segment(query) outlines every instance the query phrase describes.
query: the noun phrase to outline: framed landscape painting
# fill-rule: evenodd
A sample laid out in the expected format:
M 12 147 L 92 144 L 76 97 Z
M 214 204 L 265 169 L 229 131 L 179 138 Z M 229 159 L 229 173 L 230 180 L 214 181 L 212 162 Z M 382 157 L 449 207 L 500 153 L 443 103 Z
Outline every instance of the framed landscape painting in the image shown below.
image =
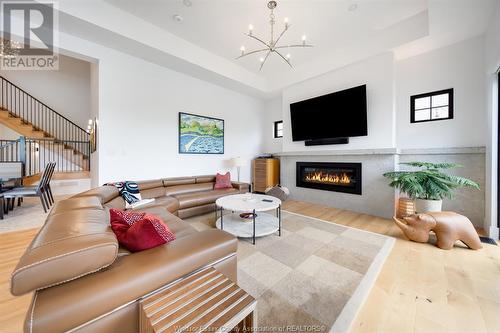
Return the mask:
M 215 118 L 179 112 L 179 153 L 186 154 L 224 154 L 224 120 Z

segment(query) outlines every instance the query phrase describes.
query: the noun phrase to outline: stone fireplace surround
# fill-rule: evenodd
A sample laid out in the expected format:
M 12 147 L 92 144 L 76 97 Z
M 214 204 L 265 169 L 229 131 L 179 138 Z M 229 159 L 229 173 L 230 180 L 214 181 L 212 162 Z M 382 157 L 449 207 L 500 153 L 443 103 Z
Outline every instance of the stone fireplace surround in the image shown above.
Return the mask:
M 362 193 L 362 175 L 361 171 L 362 167 L 361 163 L 314 162 L 296 162 L 296 185 L 297 187 L 318 189 L 337 192 L 356 194 L 361 195 Z
M 400 162 L 418 161 L 458 163 L 464 167 L 453 171 L 458 175 L 470 178 L 480 184 L 481 190 L 464 189 L 457 191 L 456 197 L 454 201 L 443 200 L 443 210 L 452 210 L 469 217 L 475 226 L 482 227 L 484 222 L 485 208 L 485 147 L 480 147 L 466 148 L 414 149 L 398 149 L 394 148 L 382 149 L 346 150 L 286 152 L 275 154 L 281 161 L 281 184 L 290 189 L 290 199 L 311 202 L 342 209 L 388 218 L 393 217 L 395 204 L 398 196 L 397 192 L 388 186 L 388 180 L 381 175 L 385 172 L 398 169 Z M 296 162 L 321 162 L 362 163 L 362 195 L 327 191 L 296 186 Z

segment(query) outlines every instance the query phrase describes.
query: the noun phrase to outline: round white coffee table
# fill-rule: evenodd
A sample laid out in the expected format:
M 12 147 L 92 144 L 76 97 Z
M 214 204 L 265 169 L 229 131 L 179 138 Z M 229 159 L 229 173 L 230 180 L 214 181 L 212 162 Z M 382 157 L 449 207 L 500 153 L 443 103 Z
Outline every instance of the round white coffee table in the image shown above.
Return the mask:
M 226 196 L 216 200 L 216 227 L 220 229 L 242 238 L 252 238 L 252 243 L 255 244 L 255 238 L 271 235 L 276 232 L 281 236 L 281 202 L 278 198 L 266 195 L 246 193 L 248 194 L 239 194 Z M 250 218 L 244 218 L 240 217 L 240 213 L 251 213 Z M 275 210 L 276 216 L 264 212 Z M 232 211 L 232 213 L 224 215 L 224 210 Z

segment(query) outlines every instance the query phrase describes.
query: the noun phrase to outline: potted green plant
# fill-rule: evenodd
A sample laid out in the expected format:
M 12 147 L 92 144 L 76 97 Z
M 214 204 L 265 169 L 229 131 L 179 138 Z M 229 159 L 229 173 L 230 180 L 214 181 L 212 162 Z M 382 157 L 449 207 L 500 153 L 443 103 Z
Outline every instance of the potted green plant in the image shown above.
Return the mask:
M 397 171 L 384 173 L 384 177 L 389 178 L 391 181 L 389 185 L 407 194 L 410 198 L 415 200 L 415 208 L 416 212 L 420 212 L 441 211 L 443 197 L 444 198 L 452 199 L 457 188 L 468 187 L 479 189 L 479 185 L 475 182 L 466 178 L 448 174 L 442 171 L 443 170 L 460 167 L 460 165 L 452 163 L 407 162 L 399 164 L 419 168 L 419 170 L 411 171 Z

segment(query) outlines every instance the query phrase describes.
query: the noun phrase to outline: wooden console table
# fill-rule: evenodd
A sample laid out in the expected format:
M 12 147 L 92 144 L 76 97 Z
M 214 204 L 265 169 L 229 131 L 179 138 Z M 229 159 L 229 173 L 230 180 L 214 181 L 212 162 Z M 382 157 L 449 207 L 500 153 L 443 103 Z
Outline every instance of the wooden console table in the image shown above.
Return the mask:
M 205 332 L 210 333 L 227 332 L 237 327 L 239 331 L 252 332 L 254 325 L 254 315 L 256 304 L 256 300 L 228 278 L 213 268 L 207 268 L 188 277 L 140 301 L 140 333 L 160 332 L 173 333 L 187 332 L 185 333 Z

